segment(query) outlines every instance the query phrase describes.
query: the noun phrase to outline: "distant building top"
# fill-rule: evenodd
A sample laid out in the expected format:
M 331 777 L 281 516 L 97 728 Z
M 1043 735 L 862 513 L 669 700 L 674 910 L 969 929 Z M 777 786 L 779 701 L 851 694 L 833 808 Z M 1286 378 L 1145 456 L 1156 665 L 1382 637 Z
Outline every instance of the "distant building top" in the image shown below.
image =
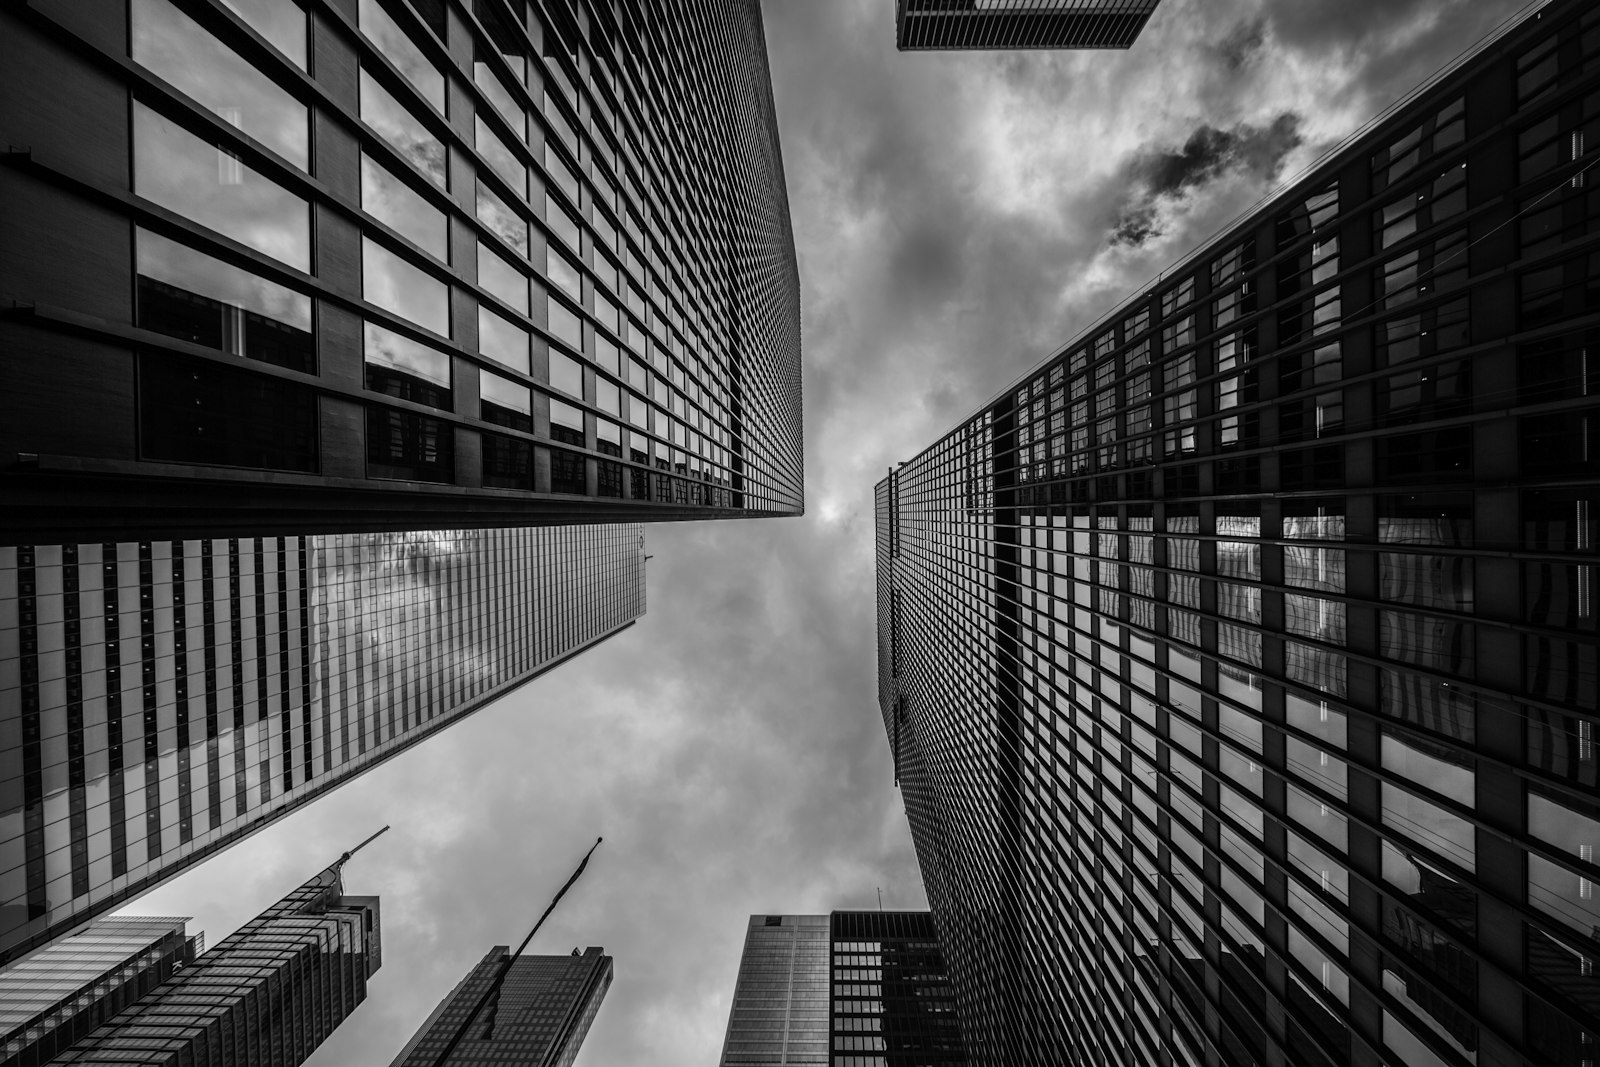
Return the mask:
M 1161 0 L 897 0 L 896 21 L 897 46 L 901 50 L 1043 49 L 1129 49 Z

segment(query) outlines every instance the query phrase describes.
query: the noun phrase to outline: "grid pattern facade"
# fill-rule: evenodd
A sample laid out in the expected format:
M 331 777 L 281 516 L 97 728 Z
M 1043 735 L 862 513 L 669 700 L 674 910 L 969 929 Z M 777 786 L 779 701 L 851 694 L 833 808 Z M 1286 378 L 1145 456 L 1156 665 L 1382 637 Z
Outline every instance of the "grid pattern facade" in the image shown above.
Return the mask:
M 366 997 L 368 980 L 379 967 L 381 958 L 377 897 L 344 897 L 339 861 L 260 914 L 139 1001 L 76 1043 L 52 1063 L 210 1064 L 219 1067 L 289 1067 L 303 1062 Z
M 129 917 L 100 920 L 0 971 L 0 1062 L 17 1067 L 41 1067 L 82 1037 L 167 980 L 203 950 L 202 935 L 187 936 L 184 918 Z
M 786 515 L 803 511 L 798 276 L 757 0 L 659 3 L 540 0 L 130 0 L 117 4 L 13 7 L 0 17 L 0 126 L 19 151 L 0 177 L 0 197 L 17 207 L 0 241 L 0 288 L 22 312 L 0 324 L 5 346 L 30 358 L 8 361 L 0 381 L 0 479 L 9 497 L 0 532 L 10 543 L 56 541 Z
M 826 1065 L 830 1063 L 831 936 L 828 915 L 755 915 L 750 918 L 719 1067 Z
M 489 702 L 637 619 L 645 611 L 642 531 L 627 525 L 0 548 L 0 912 L 0 960 L 15 957 L 122 902 Z
M 946 1067 L 966 1063 L 956 1014 L 955 1001 L 931 912 L 835 912 L 831 914 L 833 1067 Z
M 1600 10 L 1558 1 L 1496 37 L 1289 189 L 1180 264 L 876 488 L 880 707 L 974 1062 L 1581 1067 L 1594 1061 L 1600 1025 L 1600 912 L 1595 903 L 1596 548 L 1600 191 L 1593 148 L 1600 123 Z
M 449 995 L 392 1063 L 394 1067 L 472 1067 L 511 1063 L 537 1067 L 571 1067 L 613 978 L 613 960 L 597 947 L 569 956 L 518 956 L 512 963 L 497 993 L 485 1004 L 446 1060 L 440 1060 L 452 1037 L 460 1031 L 504 965 L 509 947 L 497 945 Z
M 1127 49 L 1132 45 L 1161 0 L 896 0 L 897 46 L 902 50 L 1020 49 Z

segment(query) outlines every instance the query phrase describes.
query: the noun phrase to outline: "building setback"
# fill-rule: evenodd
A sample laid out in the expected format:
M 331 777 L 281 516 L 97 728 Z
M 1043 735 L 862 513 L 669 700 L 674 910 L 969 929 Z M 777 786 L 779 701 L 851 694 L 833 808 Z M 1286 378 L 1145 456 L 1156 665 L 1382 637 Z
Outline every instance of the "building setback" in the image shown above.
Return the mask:
M 941 1067 L 966 1063 L 951 989 L 931 916 L 928 912 L 836 911 L 827 916 L 751 916 L 720 1066 L 823 1064 L 839 1067 Z
M 128 900 L 630 625 L 646 611 L 642 531 L 630 525 L 144 542 L 0 548 L 0 962 L 11 960 Z
M 876 487 L 880 708 L 974 1063 L 1571 1066 L 1592 1062 L 1600 1019 L 1596 774 L 1596 501 L 1600 494 L 1599 252 L 1600 8 L 1559 0 L 1522 19 L 1406 100 L 1285 191 L 1178 264 Z
M 1161 0 L 947 0 L 896 0 L 897 47 L 901 50 L 1128 49 L 1132 45 Z
M 129 0 L 129 4 L 7 5 L 0 15 L 0 133 L 9 147 L 0 185 L 8 221 L 0 235 L 0 348 L 0 543 L 16 544 L 791 515 L 803 511 L 798 277 L 757 0 L 527 3 L 523 0 Z
M 15 1067 L 39 1067 L 168 979 L 203 950 L 203 935 L 188 936 L 184 918 L 114 917 L 96 922 L 0 970 L 0 1062 Z
M 391 1067 L 472 1067 L 511 1063 L 536 1067 L 571 1067 L 613 978 L 613 959 L 594 946 L 567 956 L 518 956 L 508 961 L 509 946 L 495 946 L 434 1010 L 393 1062 Z M 506 973 L 497 990 L 494 981 L 501 970 Z
M 378 897 L 344 895 L 341 873 L 347 854 L 193 961 L 177 974 L 56 1057 L 52 1064 L 123 1063 L 182 1065 L 201 1063 L 222 1067 L 301 1064 L 366 999 L 368 981 L 382 963 Z

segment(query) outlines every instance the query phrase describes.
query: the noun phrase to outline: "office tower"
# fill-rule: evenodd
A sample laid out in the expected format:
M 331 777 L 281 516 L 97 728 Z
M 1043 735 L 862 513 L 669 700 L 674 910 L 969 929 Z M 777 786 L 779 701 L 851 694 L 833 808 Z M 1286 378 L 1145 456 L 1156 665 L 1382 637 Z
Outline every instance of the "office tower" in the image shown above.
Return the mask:
M 570 956 L 509 956 L 509 946 L 495 946 L 439 1005 L 393 1061 L 392 1067 L 466 1067 L 507 1063 L 525 1064 L 529 1067 L 568 1067 L 575 1059 L 613 978 L 613 960 L 599 948 L 589 947 L 580 955 L 575 948 Z M 496 989 L 496 976 L 504 971 L 504 978 Z
M 1132 45 L 1161 0 L 896 0 L 897 47 L 901 50 L 1126 49 Z
M 1595 804 L 1597 431 L 1600 186 L 1593 171 L 1600 100 L 1600 8 L 1558 1 L 1508 27 L 1353 137 L 1306 176 L 1187 257 L 876 486 L 880 707 L 974 1063 L 1577 1065 L 1595 1058 L 1600 807 Z
M 18 1067 L 39 1067 L 174 975 L 203 949 L 203 935 L 187 936 L 184 918 L 129 917 L 103 919 L 0 970 L 0 1062 Z
M 355 534 L 0 548 L 0 962 L 7 961 L 115 907 L 632 624 L 645 611 L 642 534 L 632 525 L 390 534 Z
M 836 911 L 827 916 L 751 916 L 721 1061 L 721 1066 L 830 1064 L 834 1067 L 941 1067 L 965 1063 L 954 1001 L 932 918 L 929 912 Z
M 302 1063 L 366 997 L 368 981 L 382 963 L 378 897 L 344 895 L 341 870 L 352 854 L 345 855 L 183 968 L 177 974 L 58 1055 L 53 1063 L 213 1064 L 217 1067 Z
M 0 368 L 0 543 L 49 543 L 787 515 L 803 511 L 798 280 L 758 0 L 615 4 L 607 0 L 130 0 L 130 4 L 8 4 L 0 15 L 0 123 L 8 147 L 0 194 L 9 211 L 0 240 L 0 347 L 12 354 Z

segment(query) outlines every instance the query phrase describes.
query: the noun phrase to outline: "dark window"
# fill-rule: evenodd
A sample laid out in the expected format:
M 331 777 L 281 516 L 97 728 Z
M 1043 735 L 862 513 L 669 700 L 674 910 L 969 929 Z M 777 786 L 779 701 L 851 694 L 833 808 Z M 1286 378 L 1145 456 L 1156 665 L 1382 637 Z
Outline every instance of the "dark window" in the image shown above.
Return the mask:
M 622 465 L 613 461 L 599 460 L 597 464 L 598 471 L 597 490 L 599 496 L 620 498 L 622 494 Z
M 647 471 L 631 467 L 629 471 L 631 498 L 637 500 L 650 500 L 650 477 Z
M 1282 490 L 1289 491 L 1323 488 L 1337 488 L 1344 484 L 1343 447 L 1332 445 L 1280 453 L 1280 476 Z
M 481 435 L 482 445 L 482 472 L 483 484 L 488 487 L 532 490 L 533 486 L 532 447 L 528 441 L 506 437 L 498 434 L 486 433 Z
M 308 387 L 234 367 L 154 353 L 142 353 L 139 358 L 139 402 L 141 453 L 145 459 L 307 472 L 318 470 L 318 419 L 316 393 Z
M 1377 456 L 1379 477 L 1400 481 L 1430 481 L 1470 477 L 1472 468 L 1472 427 L 1458 427 L 1449 429 L 1393 436 L 1378 441 Z
M 1528 1000 L 1530 1011 L 1526 1025 L 1530 1044 L 1546 1053 L 1552 1063 L 1578 1063 L 1594 1057 L 1596 1048 L 1595 1033 L 1585 1031 L 1563 1013 L 1587 1019 L 1600 1018 L 1600 979 L 1595 972 L 1595 950 L 1592 943 L 1571 943 L 1554 938 L 1532 926 L 1526 926 L 1527 972 L 1530 980 L 1543 989 L 1559 1011 L 1530 996 Z
M 1595 446 L 1596 434 L 1600 432 L 1600 407 L 1586 410 L 1554 412 L 1519 419 L 1520 453 L 1523 473 L 1534 475 L 1570 475 L 1587 474 L 1600 470 L 1600 459 Z
M 450 483 L 454 481 L 454 428 L 443 421 L 409 412 L 371 405 L 367 410 L 367 436 L 368 472 L 371 477 Z
M 1597 787 L 1596 726 L 1593 720 L 1524 705 L 1522 710 L 1527 722 L 1527 751 L 1529 764 L 1554 777 L 1592 788 Z
M 1586 314 L 1600 304 L 1600 251 L 1523 274 L 1519 280 L 1519 318 L 1521 328 L 1526 329 Z
M 585 472 L 584 456 L 560 449 L 551 449 L 551 492 L 585 495 L 588 491 Z

